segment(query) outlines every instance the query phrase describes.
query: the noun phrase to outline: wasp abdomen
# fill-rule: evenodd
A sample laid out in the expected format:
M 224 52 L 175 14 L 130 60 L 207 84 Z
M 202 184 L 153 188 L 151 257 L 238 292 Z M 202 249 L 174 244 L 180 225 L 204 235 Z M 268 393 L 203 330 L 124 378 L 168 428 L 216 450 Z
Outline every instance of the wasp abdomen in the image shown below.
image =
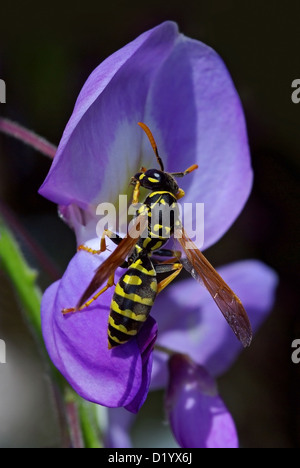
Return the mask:
M 116 286 L 111 305 L 108 330 L 108 343 L 110 348 L 126 343 L 134 336 L 135 337 L 145 322 L 150 312 L 157 293 L 157 283 L 155 270 L 148 256 L 137 259 L 120 279 Z

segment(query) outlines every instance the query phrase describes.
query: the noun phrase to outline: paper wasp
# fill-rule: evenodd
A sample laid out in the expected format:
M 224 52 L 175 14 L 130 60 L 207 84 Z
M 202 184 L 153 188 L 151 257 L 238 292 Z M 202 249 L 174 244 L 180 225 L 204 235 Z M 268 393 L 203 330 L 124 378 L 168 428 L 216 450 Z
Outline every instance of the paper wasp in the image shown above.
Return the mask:
M 78 248 L 97 255 L 106 250 L 105 236 L 109 237 L 117 246 L 113 253 L 107 258 L 97 270 L 90 284 L 82 295 L 75 308 L 67 308 L 61 311 L 65 314 L 82 310 L 89 305 L 110 287 L 114 286 L 114 273 L 119 266 L 127 269 L 116 285 L 111 304 L 108 327 L 108 345 L 109 349 L 127 342 L 136 335 L 148 317 L 157 294 L 175 279 L 183 267 L 207 289 L 236 335 L 245 347 L 250 345 L 252 337 L 251 326 L 245 310 L 240 300 L 224 281 L 188 236 L 178 217 L 177 200 L 185 194 L 179 187 L 175 178 L 184 176 L 197 169 L 198 165 L 193 165 L 183 172 L 175 173 L 165 173 L 163 163 L 159 155 L 155 141 L 148 127 L 143 123 L 139 122 L 140 127 L 146 132 L 161 170 L 142 168 L 130 181 L 134 185 L 133 204 L 138 204 L 140 186 L 148 189 L 150 192 L 138 210 L 133 225 L 123 239 L 109 230 L 104 231 L 99 250 L 92 250 L 82 245 Z M 181 252 L 164 249 L 164 245 L 174 233 L 187 257 L 181 259 Z M 169 208 L 170 215 L 167 222 L 162 220 L 161 212 L 164 207 Z M 167 260 L 159 262 L 158 257 L 171 257 Z M 106 280 L 106 286 L 93 296 Z M 164 279 L 158 280 L 164 274 Z

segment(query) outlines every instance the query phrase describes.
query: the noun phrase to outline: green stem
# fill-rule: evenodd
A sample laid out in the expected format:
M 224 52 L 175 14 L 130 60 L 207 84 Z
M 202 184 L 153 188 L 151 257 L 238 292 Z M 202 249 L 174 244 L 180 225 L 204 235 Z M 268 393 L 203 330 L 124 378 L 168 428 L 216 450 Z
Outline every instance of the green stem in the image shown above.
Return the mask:
M 28 265 L 17 243 L 9 229 L 6 226 L 0 217 L 0 260 L 2 268 L 10 279 L 24 310 L 26 316 L 29 320 L 30 324 L 39 338 L 42 339 L 41 329 L 40 308 L 42 293 L 36 284 L 37 272 L 30 267 Z
M 101 436 L 98 423 L 96 411 L 96 405 L 88 402 L 79 397 L 78 398 L 78 406 L 79 416 L 84 443 L 85 448 L 102 448 L 103 446 L 100 441 L 101 441 Z
M 0 264 L 10 280 L 17 295 L 26 317 L 39 340 L 43 344 L 40 313 L 42 293 L 36 284 L 37 272 L 28 265 L 25 258 L 12 233 L 7 227 L 0 216 Z M 71 445 L 75 448 L 101 448 L 99 427 L 96 416 L 96 405 L 87 402 L 77 395 L 69 386 L 49 360 L 49 368 L 53 379 L 58 385 L 55 391 L 60 390 L 65 408 L 63 409 L 60 404 L 57 404 L 60 415 L 63 436 L 66 438 L 65 424 L 64 421 L 67 420 Z

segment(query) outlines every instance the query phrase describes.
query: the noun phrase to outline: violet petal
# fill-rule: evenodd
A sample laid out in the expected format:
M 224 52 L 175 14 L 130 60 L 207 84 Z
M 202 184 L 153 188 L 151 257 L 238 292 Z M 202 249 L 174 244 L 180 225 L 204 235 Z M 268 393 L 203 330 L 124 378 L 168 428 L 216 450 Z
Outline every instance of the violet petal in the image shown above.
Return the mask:
M 183 448 L 238 448 L 238 443 L 237 433 L 234 422 L 229 412 L 221 398 L 219 397 L 214 380 L 203 367 L 197 365 L 188 358 L 182 355 L 177 354 L 172 356 L 169 363 L 170 377 L 166 400 L 166 406 L 168 415 L 173 433 L 179 445 Z
M 237 339 L 208 292 L 193 279 L 188 279 L 166 288 L 158 297 L 152 314 L 157 320 L 159 333 L 157 343 L 182 353 L 186 353 L 198 363 L 204 366 L 212 375 L 216 376 L 225 372 L 235 360 L 243 348 Z M 225 281 L 240 298 L 249 316 L 253 331 L 257 330 L 272 308 L 278 279 L 276 273 L 270 268 L 257 260 L 247 260 L 234 263 L 217 269 Z M 151 388 L 157 388 L 166 385 L 166 356 L 162 353 L 155 353 Z
M 99 265 L 101 261 L 98 257 L 85 252 L 79 252 L 72 259 L 62 279 L 53 285 L 45 292 L 42 303 L 42 330 L 48 352 L 55 365 L 78 393 L 84 398 L 102 405 L 112 407 L 126 406 L 134 400 L 137 406 L 144 400 L 147 393 L 151 370 L 149 354 L 144 370 L 140 348 L 148 345 L 156 336 L 154 320 L 144 325 L 145 344 L 140 336 L 140 343 L 134 338 L 126 344 L 108 351 L 107 338 L 107 327 L 109 308 L 114 288 L 110 289 L 84 311 L 63 316 L 61 310 L 66 307 L 73 307 L 77 302 L 80 295 L 91 280 L 95 270 Z M 122 271 L 116 274 L 117 281 Z

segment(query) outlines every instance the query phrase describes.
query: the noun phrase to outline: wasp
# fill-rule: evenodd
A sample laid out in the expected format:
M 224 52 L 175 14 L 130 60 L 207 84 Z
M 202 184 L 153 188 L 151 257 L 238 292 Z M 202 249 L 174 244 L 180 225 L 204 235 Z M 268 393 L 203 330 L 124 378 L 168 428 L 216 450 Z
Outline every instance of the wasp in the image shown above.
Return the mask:
M 183 268 L 207 289 L 235 334 L 245 347 L 250 345 L 252 338 L 251 326 L 246 312 L 240 300 L 225 282 L 189 237 L 181 223 L 178 212 L 178 200 L 184 196 L 184 192 L 178 185 L 176 179 L 188 175 L 199 166 L 193 165 L 183 172 L 169 173 L 164 170 L 163 162 L 159 155 L 156 143 L 150 129 L 140 121 L 139 126 L 144 130 L 154 151 L 160 169 L 142 169 L 132 177 L 130 184 L 134 185 L 133 196 L 133 205 L 138 205 L 141 187 L 151 191 L 136 212 L 136 216 L 126 236 L 122 238 L 109 230 L 105 230 L 101 238 L 99 250 L 93 250 L 83 245 L 78 248 L 94 254 L 100 254 L 106 250 L 106 237 L 110 238 L 117 246 L 113 253 L 108 257 L 96 271 L 92 280 L 75 307 L 63 309 L 62 313 L 66 314 L 80 311 L 87 307 L 109 288 L 115 286 L 111 304 L 108 325 L 108 348 L 110 349 L 126 343 L 137 334 L 147 319 L 157 295 L 177 277 Z M 171 236 L 176 237 L 182 250 L 165 249 L 164 246 Z M 115 285 L 114 274 L 118 266 L 127 270 Z M 106 286 L 98 290 L 106 282 Z M 169 216 L 163 216 L 164 211 Z M 182 251 L 186 255 L 182 258 Z M 162 257 L 168 259 L 162 261 Z

